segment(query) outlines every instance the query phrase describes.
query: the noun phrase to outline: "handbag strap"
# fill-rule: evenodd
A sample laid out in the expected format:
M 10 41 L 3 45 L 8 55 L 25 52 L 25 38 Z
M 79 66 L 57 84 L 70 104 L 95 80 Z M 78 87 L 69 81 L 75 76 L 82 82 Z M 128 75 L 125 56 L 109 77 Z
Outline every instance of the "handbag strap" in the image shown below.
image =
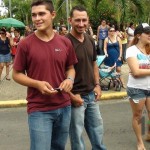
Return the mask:
M 108 41 L 109 39 L 112 44 L 113 44 L 113 43 L 109 37 L 108 36 Z M 118 49 L 113 45 L 113 46 L 118 52 Z M 117 37 L 115 38 L 117 39 Z M 117 41 L 118 41 L 119 40 L 117 40 Z M 119 51 L 119 53 L 120 53 L 120 52 Z M 121 58 L 122 60 L 122 57 Z
M 108 37 L 108 41 L 109 39 L 112 44 L 113 44 L 112 40 Z M 118 52 L 118 49 L 113 45 L 113 46 Z M 118 43 L 117 36 L 116 38 L 116 39 Z

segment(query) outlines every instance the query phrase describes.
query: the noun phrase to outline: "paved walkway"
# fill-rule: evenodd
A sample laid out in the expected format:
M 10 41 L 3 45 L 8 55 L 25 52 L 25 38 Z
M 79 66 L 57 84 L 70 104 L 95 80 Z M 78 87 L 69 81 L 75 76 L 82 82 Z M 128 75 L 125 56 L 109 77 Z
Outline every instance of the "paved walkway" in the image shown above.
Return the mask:
M 5 76 L 5 70 L 4 70 L 2 75 L 2 79 L 3 79 L 0 84 L 0 107 L 9 106 L 15 106 L 22 105 L 26 104 L 25 97 L 26 99 L 26 90 L 27 88 L 23 86 L 18 84 L 12 79 L 9 81 L 4 78 Z M 112 87 L 111 86 L 110 90 L 106 91 L 102 91 L 102 95 L 101 99 L 104 100 L 120 98 L 125 98 L 126 96 L 126 90 L 122 88 L 121 91 L 114 91 L 116 90 Z M 124 64 L 122 67 L 122 77 L 124 78 L 125 82 L 126 83 L 127 83 L 128 73 L 128 69 L 129 71 L 127 64 Z M 12 73 L 12 69 L 10 72 L 10 77 Z

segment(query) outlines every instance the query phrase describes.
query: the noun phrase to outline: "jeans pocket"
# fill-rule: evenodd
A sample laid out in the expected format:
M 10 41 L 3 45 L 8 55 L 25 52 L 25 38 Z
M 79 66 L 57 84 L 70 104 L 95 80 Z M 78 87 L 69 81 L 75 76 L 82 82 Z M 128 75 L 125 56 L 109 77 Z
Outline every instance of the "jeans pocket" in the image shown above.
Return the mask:
M 127 91 L 128 95 L 133 95 L 141 93 L 140 92 L 140 90 L 135 88 L 127 87 Z
M 90 102 L 96 103 L 97 102 L 96 97 L 96 93 L 94 91 L 91 93 Z

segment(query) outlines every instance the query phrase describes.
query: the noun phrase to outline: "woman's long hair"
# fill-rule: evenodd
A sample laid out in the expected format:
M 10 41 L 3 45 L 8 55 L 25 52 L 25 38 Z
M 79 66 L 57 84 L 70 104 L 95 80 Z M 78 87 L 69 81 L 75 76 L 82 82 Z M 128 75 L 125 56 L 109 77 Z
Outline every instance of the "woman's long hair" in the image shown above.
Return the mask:
M 134 35 L 134 39 L 132 41 L 130 46 L 136 45 L 139 41 L 139 36 L 138 33 L 135 37 Z M 147 55 L 148 54 L 150 54 L 150 44 L 146 44 L 145 47 Z
M 150 52 L 150 44 L 147 44 L 145 48 L 146 50 L 146 52 L 149 56 Z

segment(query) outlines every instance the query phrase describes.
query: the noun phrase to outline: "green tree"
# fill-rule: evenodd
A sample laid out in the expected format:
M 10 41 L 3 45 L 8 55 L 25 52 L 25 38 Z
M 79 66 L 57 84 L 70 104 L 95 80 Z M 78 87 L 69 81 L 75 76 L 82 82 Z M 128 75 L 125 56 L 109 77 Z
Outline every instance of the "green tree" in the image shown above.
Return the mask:
M 11 10 L 12 16 L 21 21 L 25 23 L 26 24 L 30 24 L 31 22 L 31 13 L 30 8 L 31 0 L 20 0 L 22 1 L 15 0 L 11 0 Z M 9 8 L 9 0 L 4 0 L 5 6 Z M 9 18 L 9 13 L 8 16 Z
M 79 4 L 84 5 L 87 9 L 90 19 L 96 28 L 99 24 L 101 19 L 103 18 L 111 22 L 117 22 L 118 24 L 122 23 L 131 22 L 131 21 L 135 23 L 144 22 L 148 22 L 150 19 L 150 11 L 149 13 L 150 7 L 150 0 L 68 0 L 69 5 L 69 9 L 70 11 L 71 7 Z M 20 0 L 22 1 L 16 0 L 11 0 L 12 2 L 12 14 L 16 19 L 20 20 L 26 24 L 30 24 L 31 22 L 31 12 L 30 8 L 31 0 Z M 67 23 L 66 6 L 66 0 L 52 0 L 54 4 L 55 9 L 57 13 L 55 20 L 56 23 L 60 22 Z M 4 0 L 6 7 L 10 8 L 9 7 L 9 0 Z

